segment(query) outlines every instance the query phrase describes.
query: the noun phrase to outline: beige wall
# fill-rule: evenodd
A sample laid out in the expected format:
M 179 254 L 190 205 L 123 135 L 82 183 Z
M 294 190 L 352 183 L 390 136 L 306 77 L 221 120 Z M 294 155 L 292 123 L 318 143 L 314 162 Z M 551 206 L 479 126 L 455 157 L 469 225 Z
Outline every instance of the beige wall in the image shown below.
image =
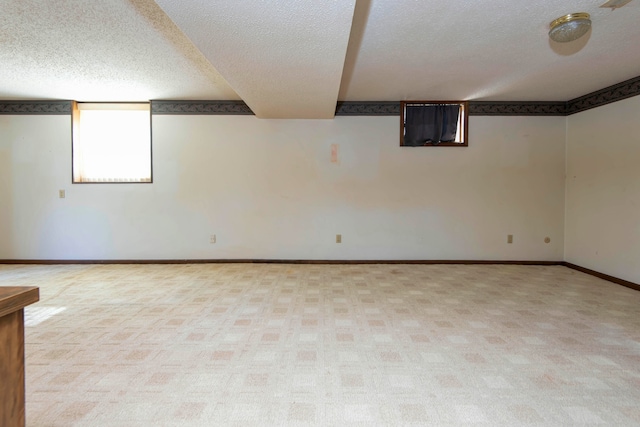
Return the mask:
M 569 116 L 567 130 L 567 179 L 566 194 L 565 261 L 640 284 L 640 95 L 632 98 Z
M 168 259 L 251 258 L 274 259 L 428 259 L 563 260 L 564 230 L 565 117 L 471 117 L 468 148 L 402 148 L 398 147 L 398 117 L 338 117 L 333 120 L 263 120 L 250 116 L 153 116 L 154 183 L 149 185 L 71 184 L 70 119 L 64 116 L 0 116 L 0 259 Z M 331 144 L 338 145 L 338 163 L 331 163 Z M 67 198 L 58 199 L 58 189 L 66 189 Z M 514 234 L 514 244 L 506 244 L 506 234 Z M 209 235 L 216 233 L 217 244 L 209 244 Z M 337 233 L 342 234 L 343 244 L 334 243 Z

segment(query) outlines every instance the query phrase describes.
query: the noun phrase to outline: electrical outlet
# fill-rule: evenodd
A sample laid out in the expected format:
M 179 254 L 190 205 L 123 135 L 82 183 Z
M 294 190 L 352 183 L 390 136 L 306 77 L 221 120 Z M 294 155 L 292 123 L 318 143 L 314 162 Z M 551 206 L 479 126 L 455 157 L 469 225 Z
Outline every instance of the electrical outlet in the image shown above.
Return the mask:
M 508 244 L 512 244 L 513 242 L 513 235 L 509 234 L 507 237 L 507 242 Z
M 210 242 L 211 244 L 215 244 L 216 242 L 216 235 L 214 234 L 213 233 L 210 237 Z
M 340 243 L 342 242 L 342 238 L 341 234 L 336 234 L 336 243 Z
M 59 198 L 65 198 L 66 194 L 64 193 L 66 193 L 64 189 L 60 189 L 59 192 Z

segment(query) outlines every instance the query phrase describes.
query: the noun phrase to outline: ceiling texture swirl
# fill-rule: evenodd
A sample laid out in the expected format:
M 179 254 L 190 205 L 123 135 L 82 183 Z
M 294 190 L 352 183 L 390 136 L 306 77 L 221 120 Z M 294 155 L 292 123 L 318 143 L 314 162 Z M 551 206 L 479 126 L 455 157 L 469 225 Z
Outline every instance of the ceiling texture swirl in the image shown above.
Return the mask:
M 484 101 L 531 101 L 564 102 L 640 75 L 640 1 L 632 1 L 617 10 L 601 7 L 604 0 L 539 0 L 512 2 L 489 0 L 283 0 L 57 0 L 0 0 L 0 100 L 42 100 L 71 99 L 81 101 L 213 100 L 244 101 L 259 118 L 331 119 L 340 101 L 459 100 Z M 549 23 L 560 16 L 577 12 L 590 13 L 593 27 L 584 37 L 568 43 L 558 43 L 548 39 Z

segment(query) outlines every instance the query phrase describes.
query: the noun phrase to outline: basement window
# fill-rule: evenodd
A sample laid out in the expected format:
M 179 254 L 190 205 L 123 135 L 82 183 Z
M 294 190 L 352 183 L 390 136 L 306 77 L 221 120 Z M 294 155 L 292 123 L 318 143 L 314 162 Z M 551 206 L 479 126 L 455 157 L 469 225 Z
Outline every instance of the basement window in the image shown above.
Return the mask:
M 73 102 L 72 155 L 73 183 L 152 183 L 151 128 L 150 103 L 89 103 Z
M 464 101 L 401 101 L 400 146 L 420 147 L 425 146 L 468 146 L 468 102 Z

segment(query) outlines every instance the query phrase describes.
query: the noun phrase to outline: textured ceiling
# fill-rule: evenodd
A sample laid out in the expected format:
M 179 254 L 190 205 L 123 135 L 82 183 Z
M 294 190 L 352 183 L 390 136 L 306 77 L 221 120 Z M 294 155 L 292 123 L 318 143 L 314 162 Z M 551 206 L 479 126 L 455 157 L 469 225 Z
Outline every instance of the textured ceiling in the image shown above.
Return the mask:
M 155 99 L 214 100 L 244 100 L 259 117 L 284 118 L 331 118 L 337 101 L 396 101 L 400 99 L 526 101 L 565 101 L 640 75 L 640 1 L 636 0 L 615 11 L 598 7 L 606 0 L 551 0 L 508 2 L 492 0 L 283 0 L 104 0 L 97 2 L 85 0 L 0 0 L 0 99 L 74 99 L 82 101 L 134 101 Z M 549 21 L 571 12 L 589 12 L 592 16 L 593 28 L 585 37 L 567 44 L 552 43 L 547 36 Z

